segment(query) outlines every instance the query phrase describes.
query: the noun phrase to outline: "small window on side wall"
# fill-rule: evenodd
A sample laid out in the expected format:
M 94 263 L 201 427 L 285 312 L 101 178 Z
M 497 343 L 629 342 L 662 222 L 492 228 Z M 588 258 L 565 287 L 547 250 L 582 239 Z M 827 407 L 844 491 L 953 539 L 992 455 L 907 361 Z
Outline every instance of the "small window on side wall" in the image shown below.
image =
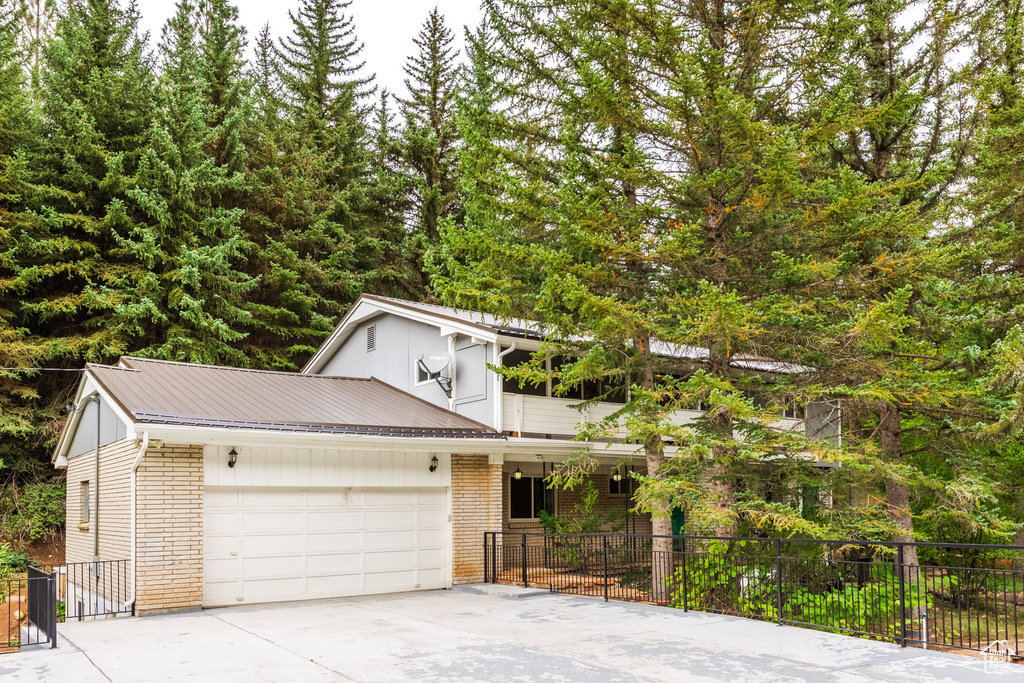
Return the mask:
M 88 481 L 83 481 L 80 485 L 81 508 L 80 521 L 81 524 L 88 524 L 90 521 L 90 486 Z
M 524 477 L 518 479 L 510 478 L 510 519 L 516 520 L 533 519 L 538 519 L 542 509 L 550 514 L 554 514 L 555 509 L 554 490 L 547 487 L 543 477 Z
M 614 475 L 609 478 L 609 495 L 628 495 L 630 485 L 628 477 L 622 477 L 617 481 Z

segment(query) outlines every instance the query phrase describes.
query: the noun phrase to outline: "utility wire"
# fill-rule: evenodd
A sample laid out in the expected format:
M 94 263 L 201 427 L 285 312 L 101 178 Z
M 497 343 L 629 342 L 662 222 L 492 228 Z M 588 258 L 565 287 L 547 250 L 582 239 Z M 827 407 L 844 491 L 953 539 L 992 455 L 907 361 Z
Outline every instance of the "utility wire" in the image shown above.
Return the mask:
M 19 367 L 0 367 L 0 371 L 30 371 L 34 372 L 39 371 L 72 372 L 83 372 L 86 368 L 41 368 Z

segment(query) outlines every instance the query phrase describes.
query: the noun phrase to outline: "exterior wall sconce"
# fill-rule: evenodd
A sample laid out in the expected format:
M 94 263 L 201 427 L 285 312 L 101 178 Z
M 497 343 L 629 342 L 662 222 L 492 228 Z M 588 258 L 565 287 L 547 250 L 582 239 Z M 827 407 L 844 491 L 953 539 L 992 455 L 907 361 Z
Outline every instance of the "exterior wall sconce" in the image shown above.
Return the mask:
M 431 462 L 429 469 L 430 472 L 434 472 L 438 468 L 438 464 L 439 462 L 437 457 L 436 455 L 432 457 Z
M 237 458 L 238 454 L 234 447 L 228 453 L 229 457 L 228 464 L 229 468 L 233 468 L 237 462 Z
M 512 474 L 512 478 L 515 480 L 519 480 L 522 478 L 523 474 L 517 465 L 517 469 Z

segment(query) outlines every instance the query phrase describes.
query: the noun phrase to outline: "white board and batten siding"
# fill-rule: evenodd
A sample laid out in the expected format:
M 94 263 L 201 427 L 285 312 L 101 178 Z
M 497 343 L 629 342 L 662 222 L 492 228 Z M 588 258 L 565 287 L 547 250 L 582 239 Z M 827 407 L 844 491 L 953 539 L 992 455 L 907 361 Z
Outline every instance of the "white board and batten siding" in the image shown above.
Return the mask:
M 451 462 L 449 454 L 421 452 L 342 451 L 308 448 L 237 447 L 238 456 L 235 468 L 227 467 L 229 447 L 206 447 L 204 455 L 204 606 L 208 607 L 446 588 L 451 584 L 450 508 Z M 439 462 L 436 472 L 429 472 L 430 460 L 436 454 Z

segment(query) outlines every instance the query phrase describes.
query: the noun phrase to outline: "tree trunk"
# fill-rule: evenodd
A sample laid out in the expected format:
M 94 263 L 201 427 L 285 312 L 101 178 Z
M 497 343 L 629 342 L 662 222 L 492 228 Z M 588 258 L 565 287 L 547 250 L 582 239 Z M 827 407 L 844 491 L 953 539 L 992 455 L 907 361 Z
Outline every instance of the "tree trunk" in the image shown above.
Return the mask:
M 885 483 L 887 504 L 890 519 L 901 529 L 893 535 L 893 542 L 914 542 L 913 523 L 910 511 L 909 486 L 905 481 L 887 477 Z M 879 406 L 879 431 L 880 441 L 884 456 L 891 462 L 900 462 L 903 458 L 903 450 L 901 434 L 901 418 L 898 408 L 887 401 L 882 401 Z M 903 546 L 903 576 L 906 587 L 907 603 L 906 618 L 916 622 L 921 617 L 921 605 L 910 605 L 910 596 L 917 595 L 918 591 L 916 585 L 920 577 L 920 571 L 916 546 Z M 908 623 L 908 633 L 914 627 Z

